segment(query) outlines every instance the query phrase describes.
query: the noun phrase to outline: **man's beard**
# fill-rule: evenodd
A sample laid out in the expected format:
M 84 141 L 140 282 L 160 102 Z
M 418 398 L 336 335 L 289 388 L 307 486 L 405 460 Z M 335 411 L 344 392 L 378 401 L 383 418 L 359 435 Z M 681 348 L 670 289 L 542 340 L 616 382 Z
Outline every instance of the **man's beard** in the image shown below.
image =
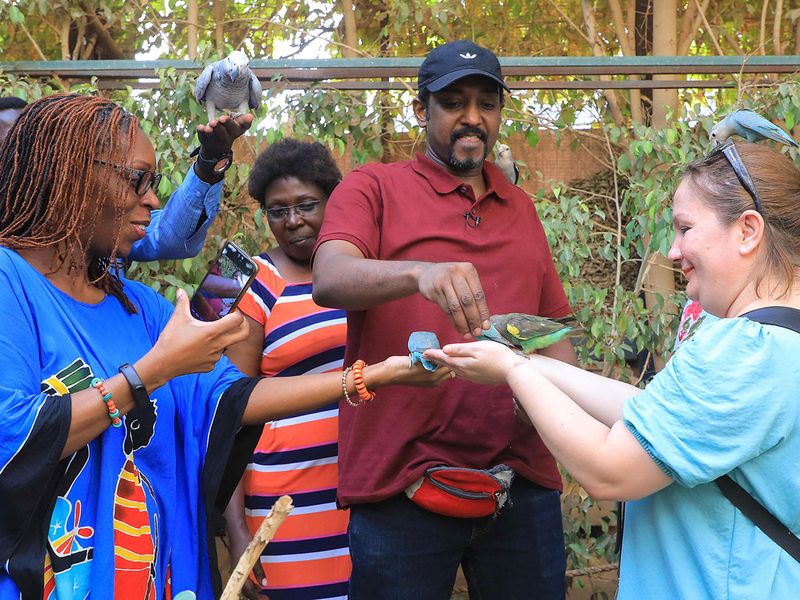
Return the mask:
M 447 162 L 450 167 L 457 171 L 468 171 L 481 168 L 483 163 L 489 152 L 486 133 L 480 129 L 467 127 L 452 132 L 451 137 Z M 484 152 L 482 158 L 478 159 L 469 158 L 465 159 L 458 159 L 455 155 L 455 143 L 460 137 L 473 136 L 479 138 L 484 144 Z

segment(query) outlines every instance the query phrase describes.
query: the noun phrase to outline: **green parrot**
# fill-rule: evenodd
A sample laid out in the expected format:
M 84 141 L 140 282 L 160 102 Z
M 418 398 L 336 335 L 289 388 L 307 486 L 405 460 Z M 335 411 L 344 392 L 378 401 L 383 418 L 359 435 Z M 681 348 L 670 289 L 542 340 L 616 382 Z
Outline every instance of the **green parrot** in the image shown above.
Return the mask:
M 526 354 L 530 354 L 537 350 L 548 347 L 571 334 L 580 333 L 572 325 L 573 321 L 571 317 L 559 319 L 553 319 L 520 313 L 507 313 L 509 314 L 494 315 L 490 317 L 491 328 L 484 330 L 480 338 L 502 343 L 507 346 L 520 349 Z

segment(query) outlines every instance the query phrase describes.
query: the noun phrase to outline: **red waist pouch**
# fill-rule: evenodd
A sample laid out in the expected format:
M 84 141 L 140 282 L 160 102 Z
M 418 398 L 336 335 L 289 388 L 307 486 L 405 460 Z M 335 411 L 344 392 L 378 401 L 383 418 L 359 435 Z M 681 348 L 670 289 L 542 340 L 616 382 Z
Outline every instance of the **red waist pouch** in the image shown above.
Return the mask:
M 453 517 L 472 518 L 491 516 L 497 514 L 508 498 L 508 493 L 515 474 L 507 465 L 501 464 L 487 470 L 444 466 L 432 467 L 426 470 L 423 476 L 405 490 L 406 495 L 419 506 L 435 513 Z

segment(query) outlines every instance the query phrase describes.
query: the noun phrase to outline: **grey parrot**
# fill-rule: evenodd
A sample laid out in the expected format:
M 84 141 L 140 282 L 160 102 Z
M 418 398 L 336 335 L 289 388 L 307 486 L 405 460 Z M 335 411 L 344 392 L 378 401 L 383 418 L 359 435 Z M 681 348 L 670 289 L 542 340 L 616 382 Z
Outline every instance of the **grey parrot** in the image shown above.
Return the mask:
M 509 182 L 516 185 L 519 179 L 519 170 L 513 159 L 511 151 L 509 146 L 505 144 L 498 144 L 496 151 L 496 155 L 495 165 L 499 167 Z
M 249 67 L 249 60 L 243 52 L 236 50 L 224 59 L 208 65 L 202 72 L 197 80 L 195 94 L 197 101 L 206 106 L 209 122 L 215 119 L 218 111 L 225 110 L 234 111 L 237 115 L 260 107 L 261 102 L 262 88 L 258 79 Z
M 741 109 L 732 112 L 711 128 L 710 137 L 713 147 L 725 142 L 732 135 L 737 135 L 746 139 L 751 142 L 756 142 L 768 138 L 784 144 L 796 147 L 800 145 L 782 129 L 752 110 Z

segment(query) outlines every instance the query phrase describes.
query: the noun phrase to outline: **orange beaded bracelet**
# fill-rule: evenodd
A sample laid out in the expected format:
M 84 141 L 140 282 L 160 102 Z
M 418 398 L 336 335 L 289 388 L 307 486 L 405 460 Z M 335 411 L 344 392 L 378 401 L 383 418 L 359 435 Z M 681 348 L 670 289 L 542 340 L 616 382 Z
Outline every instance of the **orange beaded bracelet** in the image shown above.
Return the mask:
M 359 397 L 364 402 L 369 402 L 375 399 L 376 393 L 368 390 L 365 383 L 363 375 L 363 370 L 366 364 L 363 360 L 359 359 L 352 365 L 352 369 L 355 387 Z

